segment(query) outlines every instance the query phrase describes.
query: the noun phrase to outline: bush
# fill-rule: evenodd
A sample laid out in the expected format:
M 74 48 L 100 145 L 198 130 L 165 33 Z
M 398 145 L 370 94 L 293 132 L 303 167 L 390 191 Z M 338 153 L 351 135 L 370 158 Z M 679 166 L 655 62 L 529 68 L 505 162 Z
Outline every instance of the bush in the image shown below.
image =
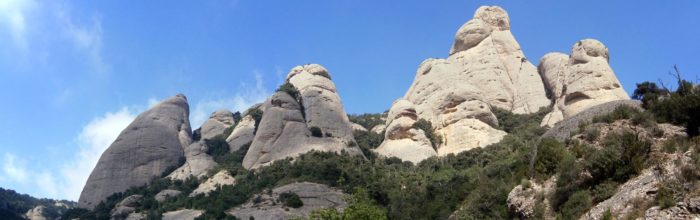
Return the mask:
M 594 141 L 599 137 L 601 133 L 599 129 L 594 127 L 587 127 L 584 132 L 583 134 L 583 138 L 588 141 Z
M 210 155 L 214 158 L 215 161 L 220 161 L 221 157 L 222 157 L 229 153 L 229 146 L 225 139 L 221 136 L 216 136 L 215 138 L 211 139 L 207 139 L 206 138 L 205 143 L 207 146 L 207 151 L 206 153 Z
M 620 105 L 622 106 L 618 106 L 614 111 L 610 113 L 605 115 L 595 116 L 591 121 L 594 123 L 612 123 L 615 121 L 623 119 L 630 119 L 636 115 L 640 113 L 640 111 L 632 107 L 625 105 Z
M 618 185 L 620 185 L 616 182 L 612 181 L 607 181 L 600 184 L 596 185 L 593 189 L 591 193 L 592 198 L 594 203 L 598 203 L 603 201 L 611 197 L 616 193 Z
M 353 131 L 353 134 L 358 146 L 362 151 L 365 156 L 369 158 L 373 155 L 372 149 L 376 149 L 382 143 L 384 139 L 384 134 L 378 134 L 371 131 Z
M 299 196 L 295 193 L 291 192 L 284 192 L 279 195 L 279 202 L 281 202 L 285 206 L 293 208 L 298 208 L 303 206 L 303 203 Z
M 352 122 L 360 125 L 369 130 L 370 130 L 376 126 L 382 124 L 386 123 L 385 122 L 382 118 L 382 114 L 378 113 L 374 114 L 370 114 L 366 113 L 364 114 L 358 115 L 354 115 L 352 114 L 348 115 L 348 119 Z
M 249 115 L 254 119 L 255 123 L 255 132 L 257 132 L 257 130 L 262 119 L 263 113 L 263 111 L 258 108 L 253 108 L 248 110 L 246 115 Z
M 592 205 L 592 201 L 591 197 L 587 191 L 583 190 L 582 191 L 578 191 L 572 194 L 570 198 L 562 206 L 560 210 L 560 215 L 565 219 L 577 219 L 589 209 Z
M 442 143 L 442 138 L 440 135 L 436 134 L 431 122 L 428 121 L 424 119 L 419 119 L 419 120 L 415 122 L 412 126 L 412 128 L 419 129 L 423 130 L 426 136 L 427 136 L 431 143 L 432 147 L 436 150 Z
M 562 160 L 568 153 L 563 144 L 551 138 L 547 138 L 542 140 L 538 146 L 537 151 L 537 155 L 534 166 L 535 171 L 543 177 L 546 178 L 557 171 L 558 171 L 558 165 Z
M 661 209 L 671 208 L 669 207 L 675 206 L 678 201 L 676 190 L 674 186 L 668 183 L 661 183 L 660 185 L 659 183 L 657 194 L 655 200 L 656 205 L 660 206 Z
M 312 136 L 315 137 L 323 137 L 323 133 L 321 129 L 317 127 L 313 126 L 311 127 L 309 127 L 309 131 L 310 131 Z
M 663 123 L 667 122 L 686 127 L 686 132 L 691 138 L 700 134 L 700 114 L 696 114 L 700 111 L 700 91 L 699 87 L 691 82 L 682 79 L 676 67 L 677 84 L 677 88 L 674 92 L 665 88 L 661 88 L 652 82 L 645 82 L 638 84 L 632 97 L 643 102 L 643 107 L 650 111 L 658 121 Z

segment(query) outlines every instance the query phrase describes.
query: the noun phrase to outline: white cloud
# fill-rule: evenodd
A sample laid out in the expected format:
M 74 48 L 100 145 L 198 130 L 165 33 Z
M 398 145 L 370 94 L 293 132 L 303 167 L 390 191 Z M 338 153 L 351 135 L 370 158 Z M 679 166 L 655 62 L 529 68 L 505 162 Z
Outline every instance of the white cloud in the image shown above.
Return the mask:
M 26 14 L 33 4 L 33 2 L 29 0 L 0 0 L 0 24 L 5 24 L 16 46 L 22 51 L 26 51 L 27 47 L 26 32 Z
M 29 174 L 24 165 L 20 164 L 16 161 L 16 157 L 10 153 L 5 153 L 4 158 L 3 171 L 7 179 L 15 182 L 24 183 L 28 180 L 28 176 Z
M 125 128 L 135 119 L 136 113 L 125 107 L 114 113 L 108 112 L 104 116 L 95 118 L 86 125 L 78 136 L 76 141 L 79 147 L 79 149 L 72 159 L 61 168 L 60 172 L 62 179 L 59 183 L 59 188 L 63 189 L 63 195 L 61 197 L 73 200 L 77 200 L 85 183 L 96 164 L 102 154 Z
M 255 81 L 254 85 L 243 82 L 239 85 L 238 91 L 234 96 L 216 99 L 205 99 L 198 102 L 195 106 L 190 116 L 191 122 L 191 126 L 195 129 L 202 125 L 209 116 L 212 113 L 220 109 L 227 109 L 234 112 L 237 111 L 243 112 L 252 105 L 263 101 L 272 94 L 264 87 L 262 75 L 259 71 L 254 71 Z

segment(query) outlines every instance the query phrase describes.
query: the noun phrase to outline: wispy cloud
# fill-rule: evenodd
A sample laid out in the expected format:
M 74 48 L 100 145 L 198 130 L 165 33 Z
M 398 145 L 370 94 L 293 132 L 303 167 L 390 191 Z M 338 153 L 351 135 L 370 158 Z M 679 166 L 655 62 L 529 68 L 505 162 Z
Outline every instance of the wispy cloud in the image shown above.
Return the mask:
M 8 180 L 20 183 L 26 183 L 28 179 L 29 173 L 25 167 L 25 165 L 20 162 L 18 162 L 14 154 L 9 153 L 5 153 L 4 158 L 3 169 L 4 175 Z
M 30 0 L 2 0 L 0 3 L 0 24 L 5 25 L 12 38 L 15 45 L 23 52 L 27 50 L 26 28 L 27 24 L 26 17 L 27 12 L 31 7 L 35 3 Z
M 59 26 L 64 35 L 71 41 L 76 48 L 85 52 L 92 67 L 97 74 L 104 74 L 109 71 L 110 67 L 102 58 L 102 44 L 103 46 L 102 37 L 103 35 L 101 19 L 99 15 L 93 15 L 91 21 L 87 25 L 78 23 L 71 15 L 69 9 L 65 6 L 56 8 L 56 15 Z
M 101 116 L 95 118 L 85 125 L 72 143 L 78 146 L 78 151 L 62 165 L 54 170 L 48 169 L 30 169 L 25 162 L 16 157 L 14 154 L 8 153 L 4 154 L 4 161 L 0 178 L 0 182 L 9 182 L 28 185 L 36 192 L 32 193 L 37 196 L 64 199 L 77 200 L 87 179 L 95 166 L 102 153 L 107 149 L 120 133 L 125 128 L 133 121 L 136 116 L 136 111 L 126 107 L 114 112 L 109 112 Z
M 201 126 L 211 113 L 221 109 L 227 109 L 234 112 L 237 111 L 243 112 L 252 105 L 264 101 L 272 93 L 264 87 L 262 72 L 258 71 L 254 71 L 255 82 L 251 85 L 250 83 L 243 82 L 239 85 L 238 92 L 234 95 L 230 97 L 225 97 L 214 99 L 205 99 L 197 102 L 190 116 L 191 120 L 191 124 L 194 129 Z

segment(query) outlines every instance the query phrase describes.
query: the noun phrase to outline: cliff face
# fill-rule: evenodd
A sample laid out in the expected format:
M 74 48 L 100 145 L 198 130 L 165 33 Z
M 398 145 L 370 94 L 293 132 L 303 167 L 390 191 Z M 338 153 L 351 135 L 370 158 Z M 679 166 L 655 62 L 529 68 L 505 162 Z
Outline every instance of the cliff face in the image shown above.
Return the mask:
M 186 97 L 182 95 L 177 95 L 158 104 L 149 110 L 141 114 L 120 134 L 116 140 L 102 155 L 90 176 L 81 194 L 78 205 L 83 208 L 92 208 L 113 193 L 120 192 L 134 186 L 140 186 L 148 183 L 155 178 L 159 177 L 169 168 L 179 166 L 184 159 L 184 148 L 191 143 L 191 129 L 189 123 L 189 108 Z

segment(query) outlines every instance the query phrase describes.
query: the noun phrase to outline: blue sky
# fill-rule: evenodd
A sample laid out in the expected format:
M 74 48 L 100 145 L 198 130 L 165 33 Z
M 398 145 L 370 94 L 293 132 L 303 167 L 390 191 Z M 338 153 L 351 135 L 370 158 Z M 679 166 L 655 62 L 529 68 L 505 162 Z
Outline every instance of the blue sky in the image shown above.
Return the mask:
M 195 129 L 213 111 L 220 108 L 242 110 L 268 96 L 281 82 L 289 69 L 299 64 L 318 63 L 329 69 L 348 113 L 382 112 L 411 85 L 417 66 L 428 57 L 447 57 L 456 30 L 469 19 L 480 5 L 500 5 L 509 12 L 513 33 L 529 59 L 536 64 L 545 53 L 555 51 L 567 53 L 578 39 L 597 38 L 609 47 L 611 65 L 627 91 L 631 93 L 636 82 L 661 79 L 668 85 L 674 84 L 667 74 L 676 63 L 686 77 L 696 81 L 700 69 L 697 53 L 700 49 L 700 4 L 696 1 L 613 1 L 589 1 L 582 3 L 570 1 L 323 1 L 77 1 L 0 0 L 0 103 L 0 186 L 35 196 L 76 200 L 84 183 L 100 154 L 136 115 L 161 99 L 180 93 L 187 94 L 191 107 L 191 119 Z

